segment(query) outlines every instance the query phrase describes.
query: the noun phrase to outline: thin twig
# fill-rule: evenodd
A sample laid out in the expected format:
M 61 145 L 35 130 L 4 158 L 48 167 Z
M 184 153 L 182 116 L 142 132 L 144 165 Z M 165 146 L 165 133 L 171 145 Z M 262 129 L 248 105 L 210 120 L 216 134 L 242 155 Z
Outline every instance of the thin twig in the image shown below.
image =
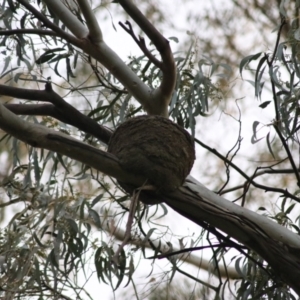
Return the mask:
M 133 39 L 143 52 L 155 66 L 162 70 L 163 69 L 163 65 L 161 61 L 160 61 L 150 52 L 146 46 L 144 38 L 142 37 L 137 38 L 132 28 L 131 22 L 127 21 L 124 23 L 128 26 L 127 27 L 121 22 L 119 22 L 119 24 Z
M 29 11 L 39 20 L 45 25 L 49 28 L 56 32 L 58 36 L 65 39 L 75 45 L 79 44 L 78 43 L 78 39 L 74 36 L 68 33 L 63 30 L 58 26 L 53 23 L 45 16 L 34 7 L 26 0 L 18 0 L 19 4 L 20 3 Z
M 242 140 L 241 133 L 242 126 L 241 117 L 241 112 L 239 107 L 237 103 L 238 100 L 235 101 L 238 109 L 239 115 L 238 121 L 239 125 L 239 129 L 238 136 L 237 140 L 233 147 L 227 152 L 226 157 L 227 158 L 228 158 L 230 153 L 236 148 L 236 149 L 229 160 L 232 162 L 234 158 L 240 149 Z M 227 178 L 225 182 L 221 188 L 219 189 L 218 194 L 220 195 L 229 182 L 230 178 L 230 170 L 229 166 L 225 161 L 224 163 L 226 167 L 226 176 Z
M 0 29 L 0 36 L 6 36 L 18 34 L 32 34 L 43 35 L 52 36 L 56 36 L 58 35 L 55 31 L 51 30 L 37 29 L 18 29 L 6 30 Z
M 282 19 L 282 21 L 277 34 L 277 37 L 271 60 L 269 60 L 269 58 L 267 54 L 265 54 L 266 60 L 270 70 L 276 57 L 276 55 L 279 44 L 281 33 L 283 27 L 286 23 L 285 19 Z M 274 102 L 275 112 L 276 118 L 276 122 L 280 123 L 279 107 L 278 109 L 277 97 L 275 89 L 275 85 L 273 79 L 271 78 L 270 77 L 271 81 L 272 91 Z
M 222 160 L 225 161 L 240 174 L 245 178 L 254 186 L 263 190 L 268 191 L 279 193 L 283 194 L 283 195 L 292 199 L 300 203 L 300 199 L 286 190 L 277 188 L 270 187 L 263 185 L 259 184 L 256 182 L 244 172 L 236 165 L 221 154 L 215 149 L 212 148 L 202 142 L 196 138 L 195 137 L 194 141 L 204 148 L 208 150 Z
M 273 126 L 281 141 L 284 148 L 286 152 L 292 167 L 294 171 L 294 173 L 297 179 L 297 184 L 300 188 L 300 175 L 298 171 L 298 169 L 295 163 L 293 156 L 290 151 L 289 147 L 286 141 L 282 135 L 282 134 L 279 129 L 277 125 L 278 124 L 274 124 L 274 126 Z
M 283 160 L 282 160 L 278 163 L 268 167 L 258 167 L 257 170 L 260 169 L 266 169 L 264 170 L 259 172 L 255 172 L 254 176 L 253 174 L 252 177 L 253 179 L 266 174 L 293 174 L 295 170 L 291 169 L 273 169 L 274 166 L 281 163 L 288 158 L 287 158 Z M 245 187 L 245 184 L 241 184 L 227 189 L 224 189 L 220 195 L 223 195 L 227 193 L 241 189 Z M 300 170 L 298 167 L 298 172 L 300 172 Z M 234 202 L 238 200 L 239 199 L 232 201 Z
M 284 138 L 279 128 L 281 122 L 280 118 L 280 114 L 278 104 L 277 97 L 274 80 L 270 77 L 271 81 L 272 91 L 274 102 L 275 112 L 276 118 L 274 123 L 273 126 L 280 139 L 283 146 L 286 152 L 297 179 L 297 184 L 299 188 L 300 186 L 300 175 L 299 173 L 293 157 L 290 151 L 288 144 Z M 277 51 L 279 44 L 281 32 L 283 27 L 286 23 L 285 19 L 283 17 L 280 27 L 278 31 L 277 38 L 273 53 L 271 60 L 269 60 L 267 56 L 267 61 L 269 68 L 270 69 L 271 69 L 274 61 L 275 60 Z
M 279 44 L 281 33 L 283 28 L 286 24 L 286 20 L 283 18 L 277 34 L 277 37 L 274 49 L 273 55 L 270 61 L 269 62 L 270 65 L 272 65 L 276 57 L 276 55 Z
M 213 247 L 225 247 L 229 245 L 226 243 L 220 243 L 216 245 L 213 245 L 204 246 L 185 248 L 180 250 L 167 253 L 165 253 L 158 255 L 150 257 L 147 257 L 147 259 L 160 259 L 176 255 L 181 254 L 188 252 L 197 251 L 206 249 L 210 249 Z

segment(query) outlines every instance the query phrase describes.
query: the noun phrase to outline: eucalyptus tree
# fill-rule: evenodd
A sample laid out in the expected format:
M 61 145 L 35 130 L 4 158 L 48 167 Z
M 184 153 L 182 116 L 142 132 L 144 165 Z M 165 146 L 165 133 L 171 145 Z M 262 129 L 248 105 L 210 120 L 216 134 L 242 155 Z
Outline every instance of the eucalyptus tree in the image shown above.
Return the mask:
M 243 298 L 293 298 L 295 293 L 300 294 L 299 251 L 300 247 L 299 229 L 288 216 L 299 201 L 297 192 L 300 184 L 299 170 L 294 155 L 294 148 L 298 146 L 298 81 L 300 77 L 298 55 L 298 31 L 292 26 L 292 39 L 280 44 L 280 35 L 288 19 L 283 0 L 280 10 L 283 17 L 278 23 L 278 37 L 272 53 L 258 53 L 247 56 L 240 63 L 240 73 L 257 61 L 254 85 L 256 97 L 262 98 L 264 85 L 269 85 L 274 99 L 261 103 L 263 109 L 273 102 L 275 115 L 272 127 L 291 167 L 287 169 L 280 168 L 281 160 L 249 176 L 228 157 L 202 143 L 195 132 L 197 116 L 205 114 L 208 108 L 208 98 L 219 91 L 210 78 L 219 67 L 228 70 L 228 66 L 215 64 L 209 57 L 193 63 L 191 50 L 183 57 L 173 55 L 169 42 L 130 0 L 116 1 L 151 41 L 155 49 L 148 48 L 144 38 L 136 36 L 131 23 L 127 21 L 119 24 L 138 45 L 144 55 L 133 58 L 128 65 L 104 41 L 101 26 L 88 0 L 67 1 L 47 0 L 34 2 L 9 0 L 2 3 L 2 16 L 1 45 L 4 58 L 2 77 L 9 80 L 0 85 L 0 94 L 11 99 L 22 99 L 20 103 L 12 102 L 0 104 L 0 128 L 6 133 L 1 140 L 4 149 L 10 149 L 7 155 L 12 160 L 12 171 L 3 178 L 2 186 L 6 191 L 9 199 L 1 204 L 2 208 L 18 203 L 23 204 L 2 231 L 1 250 L 1 288 L 7 297 L 55 297 L 68 299 L 68 290 L 80 298 L 89 296 L 74 278 L 78 269 L 85 268 L 82 256 L 92 250 L 98 278 L 105 283 L 109 282 L 116 290 L 126 278 L 130 283 L 135 269 L 133 255 L 123 247 L 127 242 L 138 245 L 143 252 L 146 246 L 155 250 L 152 259 L 168 258 L 174 266 L 172 272 L 182 272 L 172 257 L 177 255 L 192 262 L 192 256 L 185 258 L 184 253 L 194 248 L 166 252 L 161 243 L 152 240 L 154 228 L 144 231 L 142 221 L 148 218 L 150 206 L 155 205 L 166 213 L 168 207 L 202 227 L 202 237 L 207 233 L 213 254 L 214 273 L 218 279 L 216 284 L 193 278 L 215 293 L 215 297 L 222 297 L 229 282 L 221 277 L 238 278 L 236 296 Z M 189 175 L 180 187 L 169 189 L 145 184 L 149 178 L 146 172 L 134 172 L 123 165 L 121 158 L 104 150 L 113 135 L 114 128 L 128 118 L 133 118 L 142 112 L 164 119 L 170 118 L 181 126 L 190 129 L 196 143 L 206 148 L 223 161 L 229 169 L 235 169 L 243 179 L 243 198 L 250 186 L 282 196 L 281 217 L 273 215 L 273 220 L 234 203 L 208 189 Z M 109 210 L 94 209 L 104 196 L 116 200 L 124 211 L 128 210 L 123 201 L 130 199 L 137 207 L 130 205 L 127 231 L 120 235 L 124 241 L 118 250 L 104 241 L 97 242 L 90 239 L 92 226 L 102 231 L 118 232 L 113 221 L 108 222 Z M 92 70 L 99 98 L 90 101 L 78 86 L 73 85 L 73 78 L 84 75 L 74 73 L 79 59 Z M 256 178 L 268 174 L 293 174 L 294 187 L 289 188 L 260 184 Z M 76 192 L 73 180 L 87 179 L 101 186 L 101 193 L 87 198 Z M 219 262 L 228 248 L 234 248 L 242 255 L 236 262 L 236 273 Z M 133 217 L 142 237 L 138 243 L 130 234 Z M 104 174 L 110 176 L 115 184 L 119 182 L 128 194 L 123 194 L 109 185 Z M 75 93 L 82 95 L 82 101 L 73 106 L 64 99 Z M 64 80 L 56 93 L 51 77 L 51 72 Z M 253 127 L 253 142 L 257 142 L 256 123 Z M 272 142 L 267 135 L 266 140 L 272 154 Z M 26 153 L 28 160 L 24 165 L 22 154 Z M 48 175 L 50 179 L 46 182 L 41 178 Z M 61 70 L 61 63 L 65 63 L 65 71 Z M 41 67 L 51 65 L 50 71 Z M 211 68 L 208 76 L 206 70 L 207 65 Z M 30 86 L 21 88 L 20 82 Z M 217 240 L 218 244 L 212 244 L 211 239 Z M 59 94 L 68 91 L 64 98 Z M 85 115 L 81 109 L 88 110 Z

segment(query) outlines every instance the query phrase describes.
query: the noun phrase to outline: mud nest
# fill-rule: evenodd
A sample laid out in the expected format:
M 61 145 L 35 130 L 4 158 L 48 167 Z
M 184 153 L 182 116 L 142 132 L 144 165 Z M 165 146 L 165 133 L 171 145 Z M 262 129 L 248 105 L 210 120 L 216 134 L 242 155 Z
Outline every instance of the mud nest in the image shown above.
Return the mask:
M 148 179 L 147 183 L 155 186 L 159 192 L 165 193 L 173 191 L 182 185 L 186 177 L 189 173 L 193 165 L 195 158 L 194 142 L 189 133 L 179 126 L 168 119 L 160 116 L 145 116 L 133 117 L 119 126 L 111 137 L 108 147 L 108 151 L 116 156 L 125 170 L 138 174 Z M 126 183 L 118 182 L 127 192 L 131 193 L 135 187 L 129 186 Z

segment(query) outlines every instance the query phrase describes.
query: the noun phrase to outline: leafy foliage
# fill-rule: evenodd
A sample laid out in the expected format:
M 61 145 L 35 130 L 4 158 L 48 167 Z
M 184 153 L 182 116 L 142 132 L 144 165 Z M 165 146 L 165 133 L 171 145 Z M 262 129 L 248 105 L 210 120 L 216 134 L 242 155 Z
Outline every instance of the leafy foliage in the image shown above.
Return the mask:
M 162 204 L 149 208 L 140 203 L 136 212 L 133 230 L 136 244 L 121 251 L 118 265 L 111 262 L 119 244 L 113 238 L 116 228 L 123 226 L 127 217 L 129 197 L 118 188 L 114 179 L 105 177 L 85 166 L 54 153 L 26 146 L 5 134 L 1 139 L 3 155 L 7 155 L 7 171 L 2 181 L 3 200 L 0 206 L 10 216 L 4 219 L 0 239 L 0 285 L 2 292 L 11 297 L 48 299 L 59 298 L 69 299 L 70 294 L 78 299 L 93 299 L 81 283 L 82 276 L 87 282 L 94 272 L 100 283 L 109 284 L 114 291 L 121 287 L 135 284 L 134 273 L 137 267 L 136 258 L 139 254 L 148 258 L 146 248 L 151 248 L 155 259 L 162 250 L 165 241 L 171 253 L 175 243 L 185 248 L 187 243 L 194 248 L 205 239 L 211 247 L 213 260 L 217 270 L 223 266 L 229 250 L 215 235 L 203 229 L 196 235 L 174 238 L 170 228 L 161 224 L 160 220 L 169 213 L 167 207 Z M 49 81 L 68 99 L 72 99 L 76 107 L 101 124 L 114 128 L 126 119 L 141 113 L 142 108 L 114 77 L 90 57 L 53 33 L 33 35 L 29 31 L 1 35 L 0 45 L 3 64 L 0 78 L 10 85 L 26 84 L 40 88 Z M 265 139 L 267 147 L 273 159 L 269 164 L 257 168 L 252 176 L 247 176 L 233 161 L 235 154 L 224 157 L 210 147 L 210 152 L 216 155 L 226 164 L 227 180 L 221 189 L 225 193 L 229 178 L 230 169 L 234 167 L 245 181 L 241 198 L 248 196 L 251 184 L 259 190 L 272 192 L 282 200 L 275 215 L 263 207 L 259 210 L 280 224 L 299 234 L 299 228 L 292 215 L 299 202 L 298 189 L 278 188 L 273 182 L 266 184 L 255 184 L 254 179 L 276 169 L 280 175 L 293 174 L 293 180 L 300 182 L 298 169 L 294 158 L 299 146 L 299 80 L 300 76 L 298 47 L 299 33 L 298 27 L 290 40 L 276 44 L 273 53 L 260 52 L 243 58 L 239 67 L 240 73 L 250 71 L 250 82 L 254 88 L 254 95 L 261 101 L 259 105 L 264 110 L 273 106 L 275 118 L 265 136 L 259 137 L 260 121 L 253 122 L 253 144 Z M 225 92 L 219 85 L 219 79 L 228 80 L 233 72 L 229 65 L 215 62 L 212 58 L 203 55 L 199 61 L 196 46 L 192 45 L 186 53 L 174 53 L 178 73 L 177 84 L 169 107 L 172 119 L 196 136 L 197 118 L 207 116 L 210 103 L 223 100 Z M 178 273 L 204 287 L 198 297 L 214 292 L 217 297 L 228 299 L 230 292 L 236 299 L 295 299 L 293 293 L 258 255 L 231 241 L 239 253 L 233 259 L 239 278 L 233 285 L 228 278 L 224 282 L 219 274 L 215 283 L 207 282 L 182 270 L 181 261 L 176 257 L 168 257 L 169 269 L 162 272 L 162 277 L 171 282 Z M 16 1 L 2 2 L 0 20 L 7 31 L 16 29 L 45 30 L 35 17 Z M 128 64 L 140 78 L 152 88 L 156 88 L 160 82 L 162 72 L 143 55 L 129 57 Z M 87 133 L 48 117 L 29 116 L 25 118 L 72 135 L 100 148 L 105 148 L 104 144 Z M 54 14 L 41 2 L 37 1 L 35 5 L 43 15 L 61 28 L 65 27 Z M 77 7 L 73 8 L 73 13 L 84 23 Z M 88 272 L 87 264 L 92 264 L 95 271 Z M 273 99 L 265 98 L 265 93 L 270 91 Z M 287 171 L 286 160 L 293 166 Z M 219 244 L 218 248 L 211 244 L 216 240 Z M 282 5 L 279 12 L 287 14 Z M 171 41 L 177 42 L 177 38 L 172 36 Z M 188 240 L 184 245 L 183 239 Z

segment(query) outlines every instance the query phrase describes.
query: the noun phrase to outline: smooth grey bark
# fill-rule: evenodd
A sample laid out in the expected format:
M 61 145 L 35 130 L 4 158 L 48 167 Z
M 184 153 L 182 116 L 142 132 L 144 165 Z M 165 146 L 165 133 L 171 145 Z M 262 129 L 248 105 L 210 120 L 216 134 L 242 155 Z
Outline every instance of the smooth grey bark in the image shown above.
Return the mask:
M 189 176 L 183 186 L 173 194 L 169 194 L 165 199 L 165 203 L 182 215 L 201 226 L 204 221 L 228 234 L 239 242 L 253 250 L 266 260 L 274 270 L 277 276 L 292 287 L 297 294 L 300 295 L 300 237 L 286 228 L 265 217 L 232 203 L 226 199 L 217 195 Z

